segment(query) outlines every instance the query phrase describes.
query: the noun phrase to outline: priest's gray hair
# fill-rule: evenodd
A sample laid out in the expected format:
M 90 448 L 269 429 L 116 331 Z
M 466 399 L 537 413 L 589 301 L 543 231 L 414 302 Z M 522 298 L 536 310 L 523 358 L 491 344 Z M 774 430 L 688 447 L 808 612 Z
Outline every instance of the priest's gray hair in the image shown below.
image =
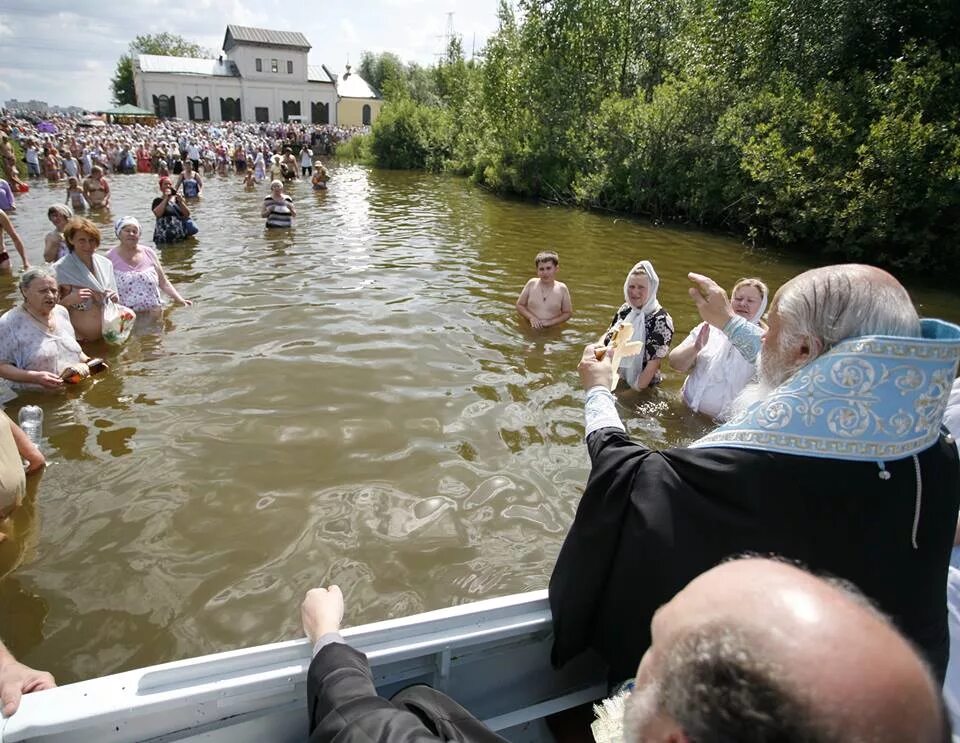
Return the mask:
M 847 338 L 868 335 L 888 335 L 904 337 L 919 337 L 921 333 L 919 317 L 905 288 L 890 275 L 870 266 L 855 264 L 844 264 L 824 267 L 805 272 L 783 286 L 777 297 L 777 308 L 781 321 L 782 346 L 807 344 L 814 358 Z

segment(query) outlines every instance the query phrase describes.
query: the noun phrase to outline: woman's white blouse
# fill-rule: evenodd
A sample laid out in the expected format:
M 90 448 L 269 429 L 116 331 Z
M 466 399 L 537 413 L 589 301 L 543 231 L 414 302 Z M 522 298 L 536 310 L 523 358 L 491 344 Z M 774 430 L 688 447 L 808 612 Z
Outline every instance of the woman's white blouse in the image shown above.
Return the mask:
M 81 360 L 83 353 L 76 339 L 67 309 L 60 305 L 55 306 L 52 311 L 54 328 L 49 332 L 19 305 L 0 316 L 0 363 L 12 364 L 18 368 L 31 371 L 46 371 L 59 375 L 64 368 Z M 16 387 L 38 387 L 21 383 L 13 383 Z
M 711 328 L 707 344 L 698 353 L 695 364 L 684 382 L 682 393 L 685 402 L 694 411 L 720 419 L 725 409 L 754 377 L 755 365 L 745 360 L 741 354 L 728 340 L 725 334 L 716 328 Z M 700 323 L 690 333 L 687 340 L 694 342 L 705 323 Z

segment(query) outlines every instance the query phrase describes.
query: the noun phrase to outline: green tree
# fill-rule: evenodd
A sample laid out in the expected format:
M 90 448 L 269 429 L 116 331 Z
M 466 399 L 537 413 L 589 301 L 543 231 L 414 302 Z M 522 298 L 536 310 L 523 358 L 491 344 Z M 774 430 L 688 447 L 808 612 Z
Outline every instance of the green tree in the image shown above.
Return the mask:
M 112 101 L 116 106 L 127 104 L 136 105 L 136 97 L 133 70 L 133 62 L 131 56 L 124 54 L 118 59 L 115 74 L 111 80 Z
M 369 146 L 380 165 L 453 169 L 496 191 L 721 228 L 760 242 L 905 268 L 960 269 L 960 126 L 960 3 L 956 0 L 514 0 L 500 0 L 499 26 L 475 62 L 465 62 L 458 37 L 430 73 L 432 96 L 424 92 L 421 67 L 416 77 L 393 55 L 371 56 L 364 72 L 389 98 L 380 124 L 371 131 Z
M 115 73 L 111 81 L 112 100 L 115 105 L 137 104 L 134 84 L 133 61 L 139 54 L 200 58 L 213 56 L 209 50 L 178 35 L 167 32 L 156 34 L 139 35 L 129 44 L 128 51 L 118 59 Z
M 406 67 L 397 55 L 391 52 L 376 54 L 365 51 L 362 56 L 359 71 L 360 75 L 382 95 L 386 101 L 403 99 L 410 96 L 410 88 L 408 83 Z

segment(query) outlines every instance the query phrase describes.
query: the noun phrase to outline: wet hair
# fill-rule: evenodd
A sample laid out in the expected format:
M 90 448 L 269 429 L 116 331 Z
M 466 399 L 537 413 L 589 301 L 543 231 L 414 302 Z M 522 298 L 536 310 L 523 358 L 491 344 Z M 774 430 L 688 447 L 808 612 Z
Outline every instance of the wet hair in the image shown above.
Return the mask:
M 543 262 L 552 262 L 555 266 L 559 266 L 559 259 L 558 254 L 554 251 L 542 251 L 535 256 L 535 266 L 538 267 Z
M 98 247 L 101 240 L 101 236 L 99 230 L 95 224 L 88 219 L 81 217 L 73 217 L 66 226 L 63 233 L 68 246 L 71 252 L 74 250 L 73 240 L 75 233 L 82 233 L 88 235 Z
M 46 266 L 34 266 L 27 269 L 20 274 L 18 280 L 18 287 L 22 294 L 36 278 L 52 278 L 56 279 L 56 274 L 52 269 Z
M 271 180 L 270 187 L 271 189 L 278 188 L 282 189 L 284 184 L 281 180 L 277 179 L 276 179 L 272 181 Z

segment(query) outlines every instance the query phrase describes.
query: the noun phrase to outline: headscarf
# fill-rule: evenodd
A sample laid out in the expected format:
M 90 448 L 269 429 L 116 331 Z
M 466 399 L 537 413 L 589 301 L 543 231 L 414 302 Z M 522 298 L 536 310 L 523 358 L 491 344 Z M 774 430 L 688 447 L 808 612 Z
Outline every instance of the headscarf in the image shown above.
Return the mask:
M 759 325 L 762 317 L 768 305 L 768 289 L 765 283 L 760 282 L 764 288 L 761 292 L 761 301 L 758 310 L 749 320 L 751 323 Z M 734 285 L 742 285 L 757 288 L 754 279 L 742 279 Z M 732 301 L 735 291 L 731 293 L 731 301 Z
M 51 211 L 56 212 L 60 214 L 67 219 L 71 219 L 74 215 L 73 210 L 68 205 L 62 204 L 52 204 L 48 209 L 48 216 Z
M 626 277 L 623 290 L 626 303 L 631 306 L 631 312 L 628 318 L 634 313 L 642 313 L 643 316 L 647 316 L 661 309 L 661 306 L 657 299 L 657 294 L 660 282 L 657 274 L 651 262 L 646 260 L 637 263 L 633 266 Z M 628 289 L 631 277 L 638 272 L 643 272 L 648 277 L 649 283 L 649 290 L 647 299 L 642 307 L 638 309 L 633 307 L 629 300 Z
M 645 321 L 648 316 L 660 310 L 661 306 L 657 298 L 657 292 L 660 284 L 659 278 L 650 260 L 637 262 L 630 270 L 625 280 L 623 292 L 625 300 L 630 309 L 620 322 L 630 322 L 633 328 L 633 333 L 631 341 L 645 343 L 646 337 Z M 628 293 L 628 288 L 632 275 L 641 270 L 647 276 L 649 285 L 648 297 L 641 308 L 636 308 L 631 304 Z M 622 359 L 618 372 L 632 387 L 644 366 L 644 352 L 633 356 Z
M 142 227 L 139 221 L 135 217 L 129 216 L 124 216 L 116 220 L 114 227 L 115 227 L 115 233 L 118 238 L 120 237 L 120 232 L 125 226 L 132 225 L 136 226 L 138 233 L 142 233 Z

